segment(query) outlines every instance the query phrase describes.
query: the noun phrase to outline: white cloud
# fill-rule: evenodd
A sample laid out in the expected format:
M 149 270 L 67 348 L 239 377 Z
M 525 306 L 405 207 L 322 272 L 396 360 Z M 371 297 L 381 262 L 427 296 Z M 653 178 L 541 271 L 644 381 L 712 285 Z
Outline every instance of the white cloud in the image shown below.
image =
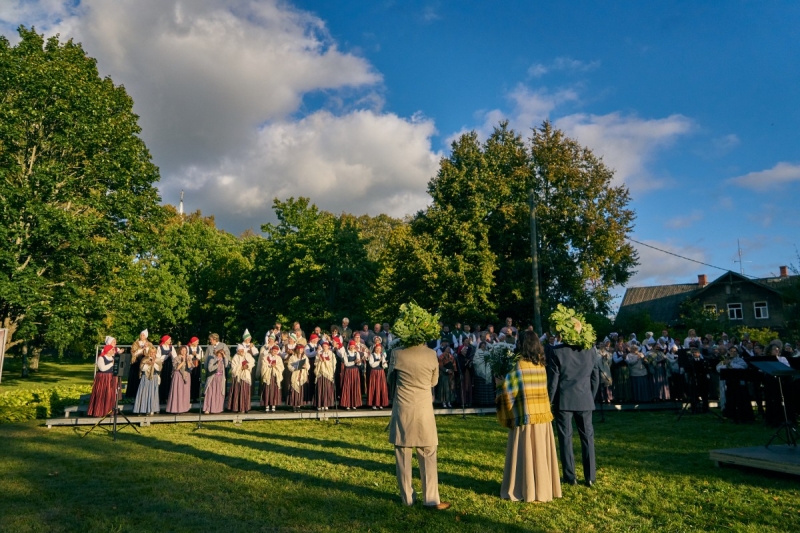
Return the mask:
M 172 181 L 165 192 L 176 198 L 181 188 L 187 189 L 187 209 L 201 208 L 205 212 L 224 212 L 218 218 L 223 226 L 241 229 L 252 226 L 256 228 L 268 219 L 273 197 L 308 196 L 320 207 L 333 212 L 384 213 L 399 217 L 425 207 L 429 200 L 426 190 L 427 181 L 436 173 L 439 155 L 431 152 L 431 137 L 435 132 L 434 123 L 423 118 L 406 120 L 392 114 L 380 114 L 366 109 L 338 116 L 322 110 L 298 121 L 280 121 L 269 124 L 262 129 L 244 157 L 239 160 L 226 159 L 217 167 L 195 168 L 182 179 Z M 225 210 L 219 206 L 231 206 Z
M 645 119 L 615 112 L 604 115 L 573 114 L 562 117 L 555 121 L 555 126 L 594 151 L 595 155 L 602 156 L 606 165 L 615 170 L 615 182 L 627 185 L 631 190 L 640 192 L 659 188 L 665 185 L 664 179 L 653 176 L 647 169 L 647 164 L 655 155 L 657 151 L 671 145 L 677 138 L 690 132 L 694 123 L 683 115 L 673 115 L 660 119 Z
M 123 84 L 134 100 L 145 140 L 162 175 L 160 186 L 165 201 L 176 203 L 180 189 L 187 189 L 186 209 L 202 208 L 205 213 L 215 215 L 221 226 L 234 232 L 259 225 L 271 217 L 272 197 L 307 195 L 323 209 L 375 214 L 383 212 L 399 216 L 416 211 L 427 203 L 426 184 L 436 171 L 439 155 L 431 150 L 430 139 L 435 132 L 433 121 L 382 113 L 382 76 L 363 58 L 339 49 L 320 18 L 276 0 L 117 0 L 85 0 L 76 5 L 72 0 L 4 3 L 0 10 L 3 27 L 37 24 L 37 31 L 75 38 L 97 62 L 101 75 L 110 75 L 116 84 Z M 304 98 L 310 94 L 323 95 L 325 110 L 303 109 Z
M 678 229 L 686 228 L 703 219 L 703 212 L 699 210 L 694 210 L 688 214 L 678 215 L 667 220 L 664 224 L 665 228 Z
M 536 78 L 541 77 L 548 73 L 556 71 L 564 71 L 572 73 L 579 72 L 587 72 L 598 69 L 602 63 L 598 60 L 590 61 L 583 61 L 561 56 L 556 58 L 551 64 L 535 63 L 528 70 L 528 76 Z
M 800 164 L 793 164 L 786 162 L 779 162 L 773 168 L 761 171 L 753 172 L 729 179 L 729 182 L 742 187 L 761 192 L 778 189 L 795 182 L 800 182 Z

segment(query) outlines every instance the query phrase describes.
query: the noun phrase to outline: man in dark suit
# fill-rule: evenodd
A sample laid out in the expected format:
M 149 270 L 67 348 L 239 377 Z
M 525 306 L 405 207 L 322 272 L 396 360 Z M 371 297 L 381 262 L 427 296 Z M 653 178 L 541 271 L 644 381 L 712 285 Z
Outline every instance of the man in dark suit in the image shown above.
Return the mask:
M 572 419 L 575 418 L 581 444 L 584 477 L 588 486 L 592 486 L 595 482 L 596 471 L 592 414 L 595 406 L 594 401 L 599 385 L 599 358 L 595 348 L 581 349 L 563 344 L 547 347 L 548 391 L 551 403 L 556 411 L 555 415 L 563 473 L 563 482 L 569 484 L 577 484 L 572 439 Z

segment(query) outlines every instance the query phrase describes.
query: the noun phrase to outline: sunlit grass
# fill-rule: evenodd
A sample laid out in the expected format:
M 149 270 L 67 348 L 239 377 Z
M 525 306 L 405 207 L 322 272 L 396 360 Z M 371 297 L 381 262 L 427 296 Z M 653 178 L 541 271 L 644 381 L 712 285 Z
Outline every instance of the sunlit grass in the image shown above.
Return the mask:
M 0 531 L 459 531 L 795 531 L 800 523 L 800 483 L 796 478 L 714 466 L 708 458 L 709 449 L 764 444 L 772 432 L 760 425 L 738 426 L 706 416 L 685 416 L 678 424 L 673 413 L 620 412 L 606 414 L 606 423 L 597 423 L 598 484 L 595 488 L 564 486 L 564 498 L 548 504 L 521 504 L 499 500 L 506 433 L 491 417 L 439 417 L 439 463 L 441 496 L 454 504 L 452 510 L 440 513 L 401 506 L 397 495 L 393 450 L 385 434 L 386 419 L 348 419 L 341 422 L 279 421 L 207 424 L 198 432 L 189 424 L 141 428 L 141 436 L 126 427 L 115 442 L 98 430 L 82 440 L 76 430 L 61 428 L 47 430 L 32 423 L 0 426 L 0 516 Z

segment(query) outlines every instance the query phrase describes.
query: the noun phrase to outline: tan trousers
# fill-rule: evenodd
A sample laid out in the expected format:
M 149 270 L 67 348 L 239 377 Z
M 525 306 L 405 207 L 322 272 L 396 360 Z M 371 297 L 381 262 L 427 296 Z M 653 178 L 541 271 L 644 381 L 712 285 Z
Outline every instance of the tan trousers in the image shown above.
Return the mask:
M 437 446 L 416 447 L 424 500 L 424 505 L 438 505 L 440 501 L 438 486 L 437 453 Z M 396 473 L 400 492 L 403 503 L 408 506 L 413 505 L 416 498 L 412 485 L 412 447 L 395 446 L 396 462 Z

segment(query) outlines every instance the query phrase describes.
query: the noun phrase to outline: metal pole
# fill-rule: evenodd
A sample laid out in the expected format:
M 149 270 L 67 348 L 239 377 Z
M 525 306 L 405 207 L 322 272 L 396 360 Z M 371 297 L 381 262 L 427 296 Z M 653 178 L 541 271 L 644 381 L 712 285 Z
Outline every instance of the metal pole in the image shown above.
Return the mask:
M 543 335 L 541 316 L 539 280 L 537 236 L 535 210 L 535 196 L 534 189 L 531 188 L 529 192 L 530 221 L 531 241 L 532 272 L 533 292 L 534 322 L 534 327 L 538 335 Z

